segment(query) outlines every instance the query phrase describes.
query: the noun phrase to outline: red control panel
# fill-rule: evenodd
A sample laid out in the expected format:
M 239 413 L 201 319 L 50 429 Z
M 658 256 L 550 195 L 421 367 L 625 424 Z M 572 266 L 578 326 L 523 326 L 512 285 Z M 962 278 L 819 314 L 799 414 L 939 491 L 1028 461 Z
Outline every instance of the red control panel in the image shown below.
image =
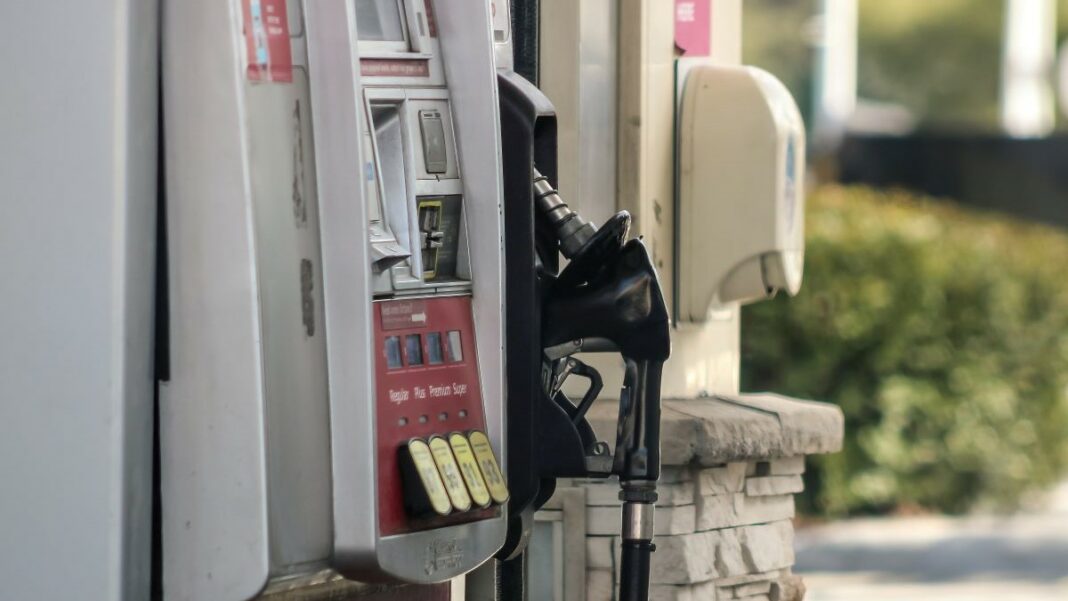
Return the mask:
M 446 297 L 380 301 L 374 303 L 376 359 L 376 424 L 379 497 L 378 515 L 380 535 L 384 536 L 429 529 L 488 518 L 500 514 L 496 508 L 474 510 L 445 516 L 413 517 L 406 512 L 399 454 L 409 440 L 485 428 L 470 296 Z

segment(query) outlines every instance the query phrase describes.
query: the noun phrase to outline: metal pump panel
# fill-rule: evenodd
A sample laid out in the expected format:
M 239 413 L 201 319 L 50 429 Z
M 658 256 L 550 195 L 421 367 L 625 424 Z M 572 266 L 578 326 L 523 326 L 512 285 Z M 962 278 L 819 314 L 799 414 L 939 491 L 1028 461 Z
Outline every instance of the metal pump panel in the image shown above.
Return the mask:
M 491 558 L 503 542 L 508 494 L 503 455 L 503 257 L 499 126 L 491 17 L 488 4 L 479 0 L 184 0 L 168 3 L 164 20 L 164 94 L 167 146 L 171 380 L 161 385 L 164 590 L 171 599 L 247 599 L 279 580 L 328 567 L 359 581 L 444 583 Z

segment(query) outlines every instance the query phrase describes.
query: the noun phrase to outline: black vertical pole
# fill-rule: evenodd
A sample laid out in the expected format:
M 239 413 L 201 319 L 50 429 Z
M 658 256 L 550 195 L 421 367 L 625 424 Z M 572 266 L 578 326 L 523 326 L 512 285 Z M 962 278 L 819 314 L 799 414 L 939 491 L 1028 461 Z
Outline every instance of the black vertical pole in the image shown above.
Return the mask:
M 511 0 L 512 32 L 514 71 L 534 84 L 538 85 L 539 9 L 539 0 Z M 498 561 L 497 570 L 498 601 L 527 601 L 525 577 L 527 558 L 524 551 L 512 559 Z
M 512 559 L 508 560 L 498 560 L 497 565 L 497 587 L 498 601 L 528 601 L 525 580 L 527 558 L 525 552 Z
M 511 0 L 511 9 L 514 62 L 514 71 L 536 85 L 539 83 L 538 57 L 539 51 L 539 0 Z

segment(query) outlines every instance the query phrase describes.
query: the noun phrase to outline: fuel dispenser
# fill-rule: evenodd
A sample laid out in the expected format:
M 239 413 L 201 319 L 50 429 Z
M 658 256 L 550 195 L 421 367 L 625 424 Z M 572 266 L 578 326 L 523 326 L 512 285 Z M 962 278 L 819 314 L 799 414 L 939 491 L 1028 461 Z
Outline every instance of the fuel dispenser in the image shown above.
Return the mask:
M 669 317 L 655 269 L 644 243 L 628 236 L 631 219 L 626 211 L 619 212 L 598 227 L 571 209 L 554 187 L 556 175 L 556 122 L 552 104 L 533 84 L 511 70 L 510 52 L 498 52 L 498 62 L 505 205 L 508 362 L 508 468 L 510 492 L 508 538 L 498 557 L 504 560 L 501 573 L 502 597 L 520 599 L 522 571 L 508 567 L 520 559 L 531 535 L 534 512 L 552 496 L 558 477 L 619 477 L 622 518 L 621 600 L 648 599 L 650 554 L 653 550 L 653 512 L 660 469 L 660 381 L 663 364 L 670 354 Z M 598 438 L 584 415 L 604 388 L 599 373 L 574 355 L 589 352 L 618 353 L 626 366 L 614 447 Z M 589 383 L 581 399 L 571 399 L 564 391 L 564 382 L 575 376 Z
M 170 377 L 161 386 L 164 593 L 170 599 L 246 599 L 294 575 L 329 567 L 353 580 L 443 584 L 493 557 L 504 541 L 510 491 L 502 469 L 504 435 L 504 300 L 501 150 L 490 6 L 485 0 L 186 0 L 165 4 L 164 97 L 167 142 Z
M 357 106 L 360 134 L 340 142 L 361 141 L 359 179 L 348 165 L 320 173 L 321 180 L 343 187 L 362 179 L 370 255 L 364 263 L 364 278 L 325 282 L 327 335 L 346 330 L 351 305 L 348 294 L 364 299 L 373 335 L 338 341 L 339 355 L 369 353 L 363 366 L 373 374 L 374 390 L 348 373 L 335 381 L 331 396 L 335 481 L 354 485 L 342 495 L 335 494 L 336 556 L 343 571 L 360 575 L 366 563 L 404 580 L 446 580 L 474 568 L 496 551 L 503 535 L 503 508 L 509 494 L 496 454 L 502 440 L 502 240 L 498 129 L 494 110 L 493 49 L 489 13 L 484 2 L 436 4 L 415 1 L 371 0 L 355 3 L 355 54 L 360 60 L 345 71 L 310 70 L 324 92 L 312 110 L 323 118 L 317 130 L 344 134 L 346 120 L 333 121 L 337 106 Z M 362 538 L 339 535 L 362 530 L 361 508 L 376 506 L 379 530 Z M 341 20 L 329 10 L 342 4 L 319 1 L 312 21 L 327 30 Z M 339 45 L 325 39 L 311 43 L 309 57 L 328 63 Z M 345 399 L 374 397 L 374 421 L 365 420 Z M 376 440 L 376 471 L 367 475 L 363 437 Z M 350 235 L 339 227 L 323 236 L 347 248 Z M 334 98 L 329 90 L 347 74 L 354 81 Z M 333 136 L 323 141 L 324 152 L 336 149 Z M 324 206 L 349 195 L 341 193 L 323 199 Z M 324 255 L 324 266 L 334 265 L 334 258 Z M 348 287 L 357 280 L 367 288 Z M 413 552 L 425 560 L 412 562 Z

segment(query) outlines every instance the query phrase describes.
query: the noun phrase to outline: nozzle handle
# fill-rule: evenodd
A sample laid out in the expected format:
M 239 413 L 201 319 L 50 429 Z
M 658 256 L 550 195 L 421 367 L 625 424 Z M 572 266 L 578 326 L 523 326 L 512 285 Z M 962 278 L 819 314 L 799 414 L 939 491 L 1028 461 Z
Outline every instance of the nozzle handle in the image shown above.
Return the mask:
M 614 471 L 622 481 L 647 481 L 655 484 L 660 474 L 660 456 L 661 384 L 663 362 L 654 360 L 635 360 L 624 356 L 626 370 L 621 394 L 617 424 L 616 450 Z
M 621 397 L 617 436 L 616 467 L 621 482 L 622 518 L 622 550 L 620 601 L 647 601 L 649 597 L 649 578 L 651 554 L 655 549 L 653 539 L 657 480 L 660 474 L 660 434 L 662 361 L 640 360 L 624 357 L 627 370 Z

